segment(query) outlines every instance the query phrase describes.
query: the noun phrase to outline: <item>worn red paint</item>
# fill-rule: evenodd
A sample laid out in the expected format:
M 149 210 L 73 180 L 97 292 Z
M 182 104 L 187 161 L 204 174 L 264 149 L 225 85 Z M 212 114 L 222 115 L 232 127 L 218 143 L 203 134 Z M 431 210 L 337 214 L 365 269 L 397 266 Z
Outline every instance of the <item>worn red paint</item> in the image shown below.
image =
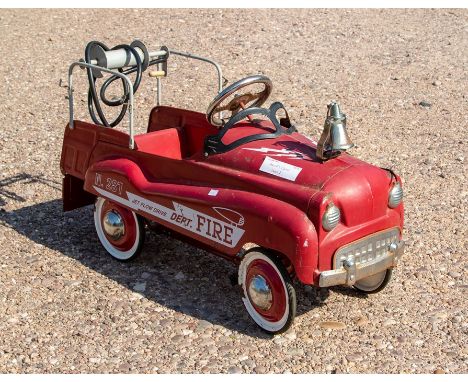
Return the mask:
M 206 136 L 216 134 L 217 129 L 206 122 L 204 114 L 168 107 L 157 107 L 151 111 L 147 133 L 135 137 L 136 150 L 128 149 L 128 135 L 120 131 L 77 121 L 73 130 L 66 127 L 61 160 L 61 168 L 64 175 L 63 197 L 65 210 L 73 209 L 92 202 L 92 195 L 101 195 L 97 189 L 109 192 L 116 204 L 131 203 L 129 195 L 137 195 L 145 201 L 132 210 L 148 219 L 154 220 L 218 253 L 234 260 L 245 243 L 254 243 L 282 254 L 292 265 L 293 271 L 302 283 L 318 285 L 319 272 L 331 269 L 333 254 L 339 247 L 378 231 L 393 227 L 403 227 L 403 203 L 393 210 L 387 207 L 388 193 L 394 182 L 386 171 L 345 154 L 325 162 L 318 160 L 315 154 L 316 146 L 311 140 L 299 133 L 248 143 L 224 154 L 204 157 L 203 146 Z M 300 169 L 294 182 L 259 170 L 267 156 Z M 323 231 L 321 217 L 330 201 L 339 207 L 342 214 L 341 223 L 330 232 Z M 226 143 L 261 130 L 249 121 L 244 121 L 226 135 Z M 242 216 L 240 225 L 217 213 L 216 208 L 232 212 L 230 216 Z M 210 194 L 211 189 L 217 189 L 216 195 Z

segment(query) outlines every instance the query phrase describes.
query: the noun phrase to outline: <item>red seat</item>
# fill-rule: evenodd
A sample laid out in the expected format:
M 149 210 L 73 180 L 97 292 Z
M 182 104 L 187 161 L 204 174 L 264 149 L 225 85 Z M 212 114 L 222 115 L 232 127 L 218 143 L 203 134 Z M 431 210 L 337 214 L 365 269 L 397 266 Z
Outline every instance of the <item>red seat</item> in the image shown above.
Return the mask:
M 159 130 L 148 133 L 135 136 L 135 141 L 138 150 L 151 154 L 176 159 L 183 159 L 183 150 L 180 133 L 177 128 L 166 128 L 168 129 Z
M 202 152 L 206 136 L 216 134 L 218 129 L 209 124 L 206 119 L 206 115 L 202 113 L 165 106 L 157 106 L 151 110 L 148 127 L 148 132 L 159 131 L 173 128 L 178 129 L 181 142 L 183 158 Z

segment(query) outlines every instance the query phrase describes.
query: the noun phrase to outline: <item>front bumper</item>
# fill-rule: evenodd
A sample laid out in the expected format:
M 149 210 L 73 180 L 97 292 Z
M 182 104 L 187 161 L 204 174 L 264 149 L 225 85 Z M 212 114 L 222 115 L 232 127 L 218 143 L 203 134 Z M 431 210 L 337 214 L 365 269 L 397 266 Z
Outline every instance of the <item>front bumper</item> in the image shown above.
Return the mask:
M 377 234 L 371 235 L 351 244 L 339 249 L 335 255 L 335 269 L 322 272 L 319 279 L 319 287 L 326 287 L 338 285 L 346 285 L 351 286 L 357 281 L 376 274 L 396 266 L 399 259 L 402 255 L 404 251 L 404 241 L 398 239 L 398 229 L 391 229 Z

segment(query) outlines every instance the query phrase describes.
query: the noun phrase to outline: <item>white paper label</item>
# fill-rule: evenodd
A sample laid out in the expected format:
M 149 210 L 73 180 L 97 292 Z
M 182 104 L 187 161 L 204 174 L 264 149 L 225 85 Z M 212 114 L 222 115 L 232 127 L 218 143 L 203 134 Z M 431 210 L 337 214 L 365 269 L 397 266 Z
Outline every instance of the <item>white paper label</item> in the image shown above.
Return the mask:
M 296 166 L 274 159 L 267 156 L 260 167 L 260 171 L 268 173 L 289 180 L 294 181 L 303 168 Z

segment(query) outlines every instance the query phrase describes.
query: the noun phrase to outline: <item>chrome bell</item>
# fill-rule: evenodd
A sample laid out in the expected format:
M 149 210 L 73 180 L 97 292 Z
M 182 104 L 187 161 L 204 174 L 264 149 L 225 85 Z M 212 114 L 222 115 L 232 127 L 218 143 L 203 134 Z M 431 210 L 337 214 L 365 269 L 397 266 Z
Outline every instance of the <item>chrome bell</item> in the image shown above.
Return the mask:
M 327 160 L 337 156 L 342 152 L 354 146 L 347 133 L 346 126 L 346 115 L 342 113 L 338 104 L 334 100 L 328 105 L 327 116 L 324 125 L 324 129 L 317 145 L 317 156 L 323 160 Z

